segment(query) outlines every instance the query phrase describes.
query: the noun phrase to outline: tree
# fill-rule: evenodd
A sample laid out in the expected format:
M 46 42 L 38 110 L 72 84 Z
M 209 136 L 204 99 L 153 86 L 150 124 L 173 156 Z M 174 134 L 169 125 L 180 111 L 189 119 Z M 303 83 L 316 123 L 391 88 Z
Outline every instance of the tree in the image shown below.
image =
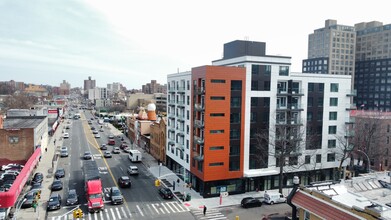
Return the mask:
M 354 128 L 353 124 L 347 124 L 345 127 L 344 131 L 340 132 L 339 134 L 335 136 L 336 140 L 335 146 L 328 146 L 331 147 L 335 147 L 337 148 L 335 160 L 340 161 L 338 169 L 338 173 L 334 176 L 335 180 L 339 179 L 345 176 L 345 174 L 342 169 L 344 163 L 350 156 L 351 158 L 351 153 L 355 150 L 356 146 L 357 146 L 354 140 Z
M 254 158 L 259 162 L 263 164 L 267 164 L 268 157 L 274 157 L 276 160 L 276 167 L 279 167 L 279 192 L 282 193 L 283 182 L 284 172 L 284 166 L 289 165 L 291 169 L 298 168 L 305 163 L 299 163 L 299 156 L 301 156 L 304 146 L 304 140 L 306 139 L 306 135 L 301 127 L 298 123 L 285 122 L 283 123 L 277 123 L 273 130 L 263 129 L 255 135 L 257 140 L 255 156 Z M 251 148 L 250 151 L 251 154 Z
M 15 93 L 15 94 L 8 96 L 7 97 L 4 101 L 4 104 L 5 110 L 12 109 L 29 109 L 35 105 L 38 101 L 38 98 L 34 96 L 28 96 L 27 94 L 23 93 Z

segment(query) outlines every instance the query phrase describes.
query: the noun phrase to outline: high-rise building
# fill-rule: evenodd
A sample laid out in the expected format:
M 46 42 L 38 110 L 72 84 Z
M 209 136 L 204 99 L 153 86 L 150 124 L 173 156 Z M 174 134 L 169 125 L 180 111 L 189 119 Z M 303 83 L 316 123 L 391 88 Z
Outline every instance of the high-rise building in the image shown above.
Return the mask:
M 88 80 L 84 80 L 84 90 L 87 95 L 90 89 L 94 89 L 96 86 L 96 81 L 91 79 L 91 75 L 90 77 L 89 75 Z
M 147 85 L 142 85 L 142 92 L 146 94 L 162 93 L 167 94 L 167 88 L 166 90 L 167 84 L 161 85 L 155 80 L 151 80 L 151 82 L 146 84 Z
M 69 95 L 70 93 L 71 86 L 70 83 L 69 83 L 65 80 L 64 79 L 62 83 L 60 83 L 59 91 L 59 95 Z
M 391 111 L 391 24 L 385 25 L 381 22 L 375 21 L 370 22 L 364 22 L 354 25 L 357 32 L 356 49 L 355 76 L 355 88 L 357 92 L 356 102 L 358 107 L 365 109 L 387 111 Z
M 285 179 L 282 180 L 282 186 L 290 186 L 294 175 L 300 175 L 303 184 L 315 181 L 333 179 L 335 170 L 339 165 L 339 157 L 342 144 L 337 137 L 344 137 L 349 116 L 351 92 L 351 76 L 313 73 L 290 73 L 291 57 L 266 55 L 266 42 L 234 41 L 224 45 L 224 58 L 212 62 L 213 66 L 196 67 L 189 72 L 168 75 L 167 167 L 184 176 L 185 181 L 192 183 L 192 187 L 205 197 L 218 196 L 220 192 L 241 193 L 248 191 L 275 189 L 279 187 L 279 170 L 283 167 Z M 282 157 L 277 156 L 282 147 L 288 147 L 292 150 Z M 260 142 L 259 134 L 264 134 L 268 142 Z M 282 146 L 282 139 L 286 140 Z
M 337 24 L 337 21 L 329 19 L 325 21 L 325 27 L 314 30 L 314 33 L 310 34 L 308 38 L 308 59 L 303 60 L 302 71 L 304 73 L 318 73 L 338 75 L 350 75 L 354 76 L 355 47 L 356 35 L 354 27 L 350 26 Z

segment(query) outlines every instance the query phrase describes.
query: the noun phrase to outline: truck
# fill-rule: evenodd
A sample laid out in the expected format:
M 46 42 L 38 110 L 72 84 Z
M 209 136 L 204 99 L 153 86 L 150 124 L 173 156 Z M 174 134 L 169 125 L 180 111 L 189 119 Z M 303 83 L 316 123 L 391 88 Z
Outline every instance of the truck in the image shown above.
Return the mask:
M 104 209 L 104 200 L 103 202 L 104 195 L 102 189 L 102 184 L 100 175 L 96 161 L 92 160 L 85 160 L 83 166 L 84 177 L 85 185 L 85 190 L 87 202 L 88 210 L 91 213 L 98 212 Z
M 141 162 L 142 159 L 142 155 L 140 151 L 138 150 L 130 150 L 129 153 L 129 160 L 132 162 Z

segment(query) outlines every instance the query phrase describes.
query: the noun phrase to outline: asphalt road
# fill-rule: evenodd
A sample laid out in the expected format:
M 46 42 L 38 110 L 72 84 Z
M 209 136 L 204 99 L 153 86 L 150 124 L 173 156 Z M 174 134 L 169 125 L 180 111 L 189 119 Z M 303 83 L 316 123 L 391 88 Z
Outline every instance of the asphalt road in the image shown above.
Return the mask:
M 92 125 L 88 125 L 87 120 L 93 117 L 87 110 L 80 120 L 67 119 L 70 123 L 70 128 L 68 131 L 70 135 L 69 139 L 64 140 L 64 146 L 68 146 L 69 157 L 59 158 L 58 167 L 63 167 L 66 172 L 66 177 L 61 179 L 64 184 L 64 189 L 58 192 L 62 197 L 62 208 L 57 211 L 48 212 L 48 219 L 72 219 L 72 209 L 76 206 L 70 207 L 65 206 L 66 197 L 66 193 L 70 189 L 74 189 L 78 192 L 81 203 L 80 208 L 83 210 L 85 219 L 158 219 L 165 220 L 194 219 L 193 216 L 186 207 L 176 200 L 164 200 L 157 194 L 157 189 L 154 185 L 154 178 L 142 163 L 131 163 L 126 153 L 121 150 L 121 154 L 113 154 L 113 158 L 103 158 L 99 146 L 104 143 L 107 144 L 109 134 L 109 129 L 103 126 L 105 132 L 99 132 L 102 138 L 95 138 L 92 133 L 91 128 L 93 125 L 97 130 L 101 126 L 97 124 L 97 120 L 93 120 Z M 98 213 L 90 214 L 87 212 L 86 201 L 84 194 L 84 183 L 82 169 L 83 158 L 84 151 L 90 151 L 100 170 L 105 197 L 105 210 Z M 120 176 L 127 175 L 126 170 L 129 165 L 134 165 L 138 167 L 140 175 L 136 176 L 130 176 L 132 184 L 132 188 L 120 189 L 123 195 L 125 200 L 124 204 L 118 205 L 110 205 L 109 190 L 112 186 L 117 186 L 117 180 Z M 120 141 L 117 137 L 115 146 L 119 146 Z M 108 146 L 108 150 L 112 150 L 113 146 Z

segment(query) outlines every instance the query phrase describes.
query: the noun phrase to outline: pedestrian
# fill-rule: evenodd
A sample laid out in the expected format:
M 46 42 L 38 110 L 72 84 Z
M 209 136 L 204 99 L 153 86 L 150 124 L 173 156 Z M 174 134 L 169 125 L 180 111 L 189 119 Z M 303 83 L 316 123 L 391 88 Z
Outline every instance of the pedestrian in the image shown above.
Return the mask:
M 54 146 L 56 143 L 56 139 L 54 139 Z
M 205 216 L 207 209 L 207 208 L 204 204 L 203 212 L 204 216 Z
M 41 155 L 39 158 L 39 163 L 41 160 Z
M 47 147 L 45 147 L 45 152 L 47 152 Z

